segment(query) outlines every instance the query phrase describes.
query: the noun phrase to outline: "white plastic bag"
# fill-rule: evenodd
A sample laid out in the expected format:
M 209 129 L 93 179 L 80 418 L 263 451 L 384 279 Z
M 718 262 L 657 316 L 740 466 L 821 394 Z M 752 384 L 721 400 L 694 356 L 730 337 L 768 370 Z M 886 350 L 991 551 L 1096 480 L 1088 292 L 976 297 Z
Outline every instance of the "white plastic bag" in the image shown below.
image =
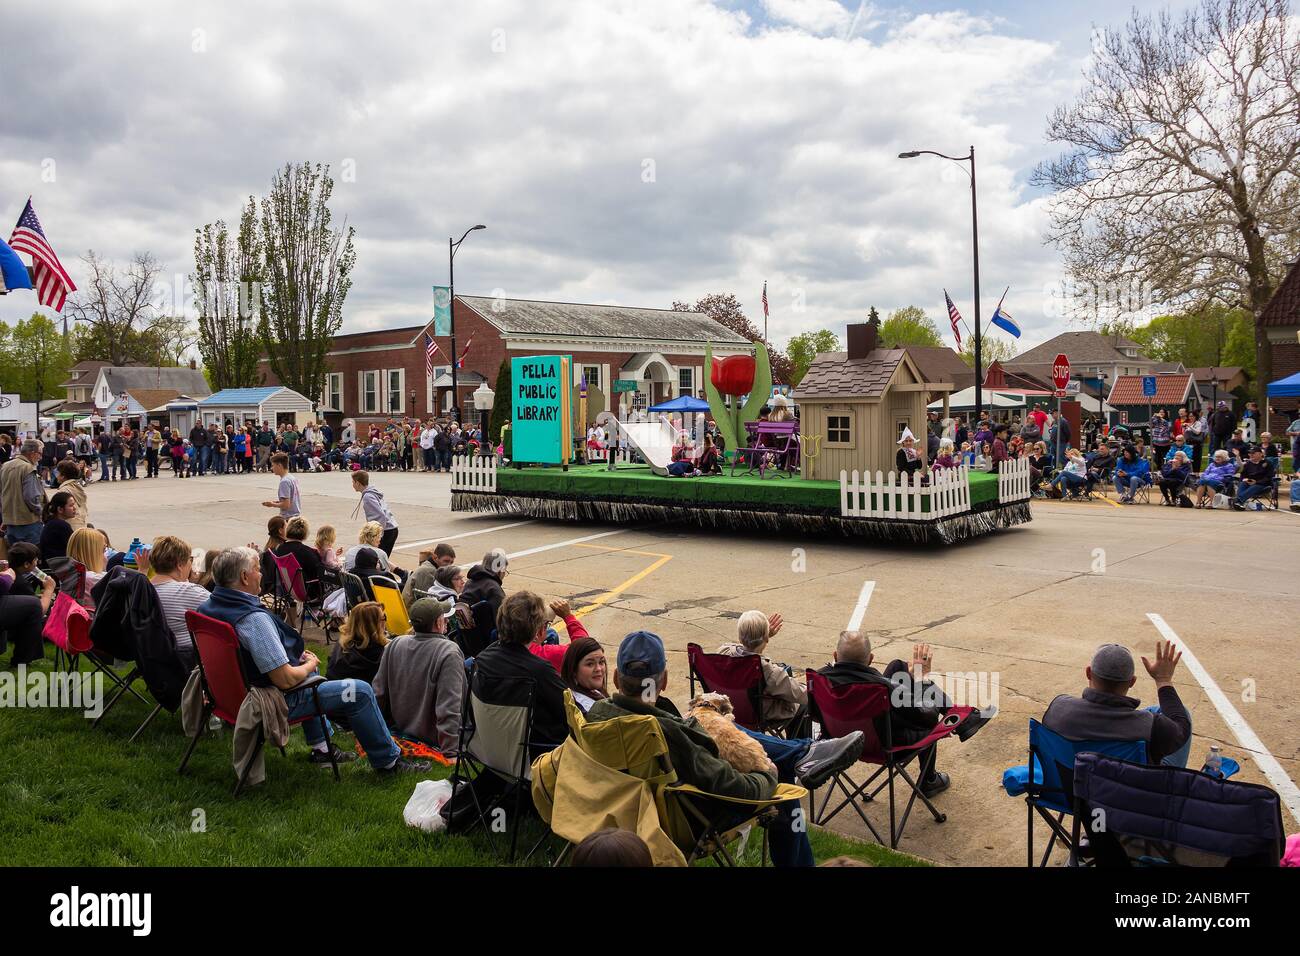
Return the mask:
M 444 829 L 446 825 L 441 815 L 441 808 L 451 799 L 453 788 L 450 780 L 445 779 L 436 781 L 424 780 L 417 783 L 414 791 L 403 811 L 404 820 L 407 825 L 428 832 L 437 832 Z
M 343 588 L 336 589 L 327 596 L 323 604 L 325 610 L 333 616 L 337 618 L 347 618 L 347 610 L 346 595 Z
M 1228 496 L 1222 493 L 1215 493 L 1212 503 L 1212 509 L 1230 509 L 1230 500 Z

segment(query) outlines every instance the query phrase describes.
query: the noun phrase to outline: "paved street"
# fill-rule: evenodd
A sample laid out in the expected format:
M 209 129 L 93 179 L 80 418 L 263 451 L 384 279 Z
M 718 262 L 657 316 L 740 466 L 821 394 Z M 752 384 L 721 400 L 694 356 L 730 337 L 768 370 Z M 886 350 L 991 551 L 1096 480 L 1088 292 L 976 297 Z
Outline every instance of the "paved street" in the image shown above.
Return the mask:
M 1300 728 L 1291 701 L 1300 678 L 1294 622 L 1300 615 L 1293 564 L 1300 516 L 1289 513 L 1229 513 L 1093 503 L 1035 502 L 1033 523 L 952 548 L 873 547 L 839 541 L 785 540 L 650 527 L 575 525 L 449 512 L 449 476 L 375 474 L 372 482 L 385 493 L 402 527 L 395 558 L 410 567 L 420 546 L 444 539 L 455 545 L 461 563 L 472 563 L 493 546 L 513 554 L 506 590 L 525 588 L 571 600 L 611 655 L 624 633 L 643 627 L 662 634 L 670 650 L 670 696 L 681 704 L 687 697 L 685 651 L 688 641 L 710 648 L 734 637 L 735 618 L 751 607 L 780 612 L 787 622 L 769 652 L 797 670 L 823 665 L 871 581 L 861 625 L 870 632 L 878 663 L 910 655 L 915 640 L 932 644 L 937 671 L 995 674 L 1000 715 L 968 743 L 945 742 L 939 764 L 953 776 L 953 787 L 937 799 L 948 821 L 938 826 L 922 809 L 914 813 L 901 848 L 944 863 L 1023 863 L 1026 807 L 1000 790 L 1001 770 L 1026 760 L 1027 720 L 1040 715 L 1054 695 L 1083 688 L 1083 669 L 1095 645 L 1114 640 L 1151 655 L 1159 633 L 1149 614 L 1158 615 L 1199 660 L 1203 673 L 1181 665 L 1176 683 L 1194 718 L 1193 763 L 1216 741 L 1243 764 L 1242 780 L 1271 783 L 1297 811 L 1293 780 L 1300 779 Z M 275 479 L 267 475 L 175 480 L 166 473 L 159 479 L 91 486 L 91 521 L 109 532 L 116 546 L 171 531 L 204 548 L 263 541 Z M 300 475 L 304 512 L 312 524 L 333 523 L 342 545 L 352 544 L 361 521 L 347 474 Z M 851 834 L 866 834 L 856 815 L 847 810 L 834 822 Z M 1241 747 L 1239 734 L 1254 735 L 1277 763 Z M 1139 666 L 1138 695 L 1154 704 L 1152 683 Z M 1283 810 L 1290 831 L 1300 822 Z

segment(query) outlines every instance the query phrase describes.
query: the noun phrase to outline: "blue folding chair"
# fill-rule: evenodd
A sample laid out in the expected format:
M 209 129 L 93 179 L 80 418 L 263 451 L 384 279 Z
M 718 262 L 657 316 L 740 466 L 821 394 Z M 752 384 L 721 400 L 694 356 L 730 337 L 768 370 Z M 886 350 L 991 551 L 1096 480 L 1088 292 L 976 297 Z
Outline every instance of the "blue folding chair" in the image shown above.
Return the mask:
M 1076 756 L 1081 753 L 1095 753 L 1141 764 L 1146 762 L 1146 741 L 1071 741 L 1048 729 L 1036 720 L 1030 718 L 1028 778 L 1025 787 L 1027 807 L 1027 865 L 1034 868 L 1034 815 L 1036 811 L 1047 824 L 1052 834 L 1038 865 L 1044 868 L 1058 839 L 1077 856 L 1077 848 L 1074 836 L 1064 823 L 1065 816 L 1074 814 L 1074 769 Z
M 1132 763 L 1095 753 L 1080 754 L 1075 764 L 1074 787 L 1077 808 L 1074 825 L 1076 838 L 1081 824 L 1087 828 L 1093 862 L 1099 867 L 1153 867 L 1184 866 L 1211 867 L 1278 866 L 1284 852 L 1287 836 L 1282 818 L 1280 796 L 1268 786 L 1226 780 L 1193 769 Z

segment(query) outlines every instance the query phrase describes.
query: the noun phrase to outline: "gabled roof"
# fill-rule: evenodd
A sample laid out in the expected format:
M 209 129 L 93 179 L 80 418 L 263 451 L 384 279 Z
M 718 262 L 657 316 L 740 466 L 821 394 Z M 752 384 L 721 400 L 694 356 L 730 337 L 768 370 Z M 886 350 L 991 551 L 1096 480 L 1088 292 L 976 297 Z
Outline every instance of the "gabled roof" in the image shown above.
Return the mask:
M 1140 345 L 1123 336 L 1107 336 L 1095 331 L 1074 331 L 1062 333 L 1042 344 L 1015 357 L 1014 364 L 1051 364 L 1058 353 L 1064 353 L 1073 365 L 1148 362 L 1152 361 L 1140 353 Z M 1127 356 L 1116 347 L 1116 341 L 1120 347 L 1138 349 L 1140 354 L 1134 358 Z
M 456 297 L 505 335 L 537 335 L 702 343 L 706 341 L 747 346 L 749 341 L 699 312 L 643 308 L 614 305 L 586 304 L 470 296 Z
M 155 410 L 173 400 L 182 393 L 175 389 L 160 389 L 143 388 L 139 389 L 131 389 L 127 392 L 139 405 L 148 411 Z
M 1289 270 L 1260 315 L 1260 324 L 1264 326 L 1287 326 L 1300 325 L 1300 259 L 1290 264 Z
M 250 405 L 259 404 L 276 394 L 285 389 L 285 386 L 273 386 L 234 388 L 224 389 L 203 399 L 199 404 L 214 405 Z
M 1149 398 L 1143 394 L 1143 375 L 1122 375 L 1117 377 L 1106 402 L 1113 406 L 1170 405 L 1180 405 L 1186 402 L 1189 395 L 1195 387 L 1192 373 L 1155 374 L 1157 390 L 1155 397 Z
M 905 361 L 906 349 L 874 349 L 863 359 L 849 361 L 847 352 L 818 353 L 794 392 L 801 403 L 812 398 L 852 397 L 857 398 L 880 398 L 891 380 L 900 362 Z
M 125 392 L 132 392 L 137 389 L 170 389 L 197 397 L 203 397 L 211 394 L 211 390 L 202 371 L 185 367 L 167 367 L 105 366 L 97 373 L 104 376 L 113 397 Z
M 1197 382 L 1224 381 L 1229 381 L 1244 373 L 1244 368 L 1237 366 L 1219 367 L 1196 367 L 1189 370 Z
M 906 350 L 909 356 L 913 360 L 926 382 L 951 382 L 956 390 L 960 390 L 974 383 L 974 369 L 966 364 L 955 350 L 947 347 L 922 347 L 908 346 Z
M 69 380 L 61 384 L 59 388 L 93 386 L 99 369 L 109 366 L 109 362 L 101 360 L 84 360 L 71 367 L 70 371 Z M 79 372 L 79 375 L 70 374 Z

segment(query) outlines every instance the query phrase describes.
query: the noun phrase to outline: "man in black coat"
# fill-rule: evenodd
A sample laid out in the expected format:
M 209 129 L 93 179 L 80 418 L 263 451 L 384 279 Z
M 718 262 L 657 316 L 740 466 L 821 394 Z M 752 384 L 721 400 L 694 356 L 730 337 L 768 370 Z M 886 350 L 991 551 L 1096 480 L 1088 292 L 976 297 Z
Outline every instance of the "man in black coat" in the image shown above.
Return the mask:
M 1227 447 L 1227 443 L 1237 425 L 1236 417 L 1232 412 L 1225 401 L 1219 401 L 1215 410 L 1210 416 L 1209 423 L 1212 442 L 1211 452 Z

